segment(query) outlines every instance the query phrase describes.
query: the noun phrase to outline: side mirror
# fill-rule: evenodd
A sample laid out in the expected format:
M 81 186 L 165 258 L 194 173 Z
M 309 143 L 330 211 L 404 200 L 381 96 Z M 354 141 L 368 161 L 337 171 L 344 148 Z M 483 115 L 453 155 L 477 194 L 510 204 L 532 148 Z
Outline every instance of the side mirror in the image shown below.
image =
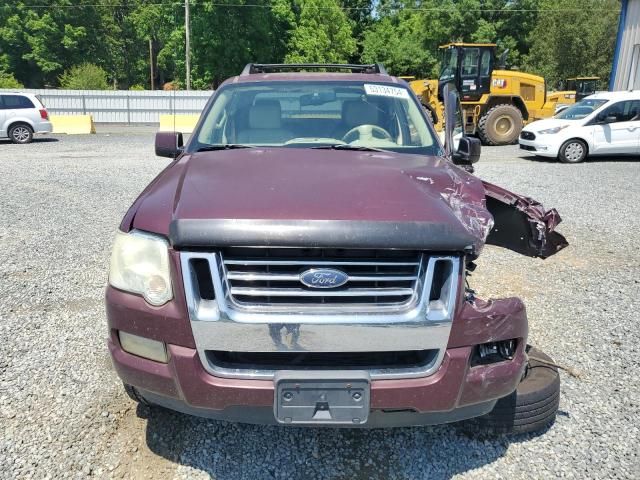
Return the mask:
M 443 92 L 445 103 L 445 145 L 446 151 L 454 164 L 461 166 L 470 173 L 473 173 L 473 164 L 479 160 L 481 151 L 481 142 L 478 138 L 467 137 L 464 132 L 463 123 L 463 115 L 460 101 L 458 93 L 450 84 L 444 86 Z
M 157 132 L 155 139 L 155 155 L 162 157 L 166 157 L 174 159 L 182 152 L 184 143 L 182 133 L 178 132 Z
M 601 123 L 606 124 L 615 123 L 619 120 L 618 119 L 617 117 L 613 115 L 608 115 L 610 116 L 605 116 L 599 119 Z
M 443 89 L 444 109 L 445 145 L 445 149 L 448 155 L 451 157 L 454 149 L 453 144 L 454 131 L 456 128 L 457 118 L 457 114 L 460 109 L 458 93 L 455 88 L 451 83 L 447 83 Z
M 452 158 L 453 163 L 457 165 L 471 165 L 475 163 L 480 159 L 481 149 L 481 142 L 478 138 L 462 136 L 459 140 L 458 146 L 455 152 L 453 153 Z

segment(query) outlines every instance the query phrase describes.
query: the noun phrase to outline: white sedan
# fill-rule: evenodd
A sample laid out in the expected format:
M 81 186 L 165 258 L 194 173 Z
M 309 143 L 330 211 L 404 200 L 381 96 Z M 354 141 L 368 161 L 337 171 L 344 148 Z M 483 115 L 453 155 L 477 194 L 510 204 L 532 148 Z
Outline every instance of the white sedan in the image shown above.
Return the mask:
M 604 155 L 640 155 L 640 90 L 629 92 L 609 92 L 599 93 L 588 97 L 563 111 L 551 119 L 534 121 L 522 130 L 519 140 L 520 148 L 539 156 L 556 158 L 565 163 L 577 163 L 583 161 L 587 156 Z

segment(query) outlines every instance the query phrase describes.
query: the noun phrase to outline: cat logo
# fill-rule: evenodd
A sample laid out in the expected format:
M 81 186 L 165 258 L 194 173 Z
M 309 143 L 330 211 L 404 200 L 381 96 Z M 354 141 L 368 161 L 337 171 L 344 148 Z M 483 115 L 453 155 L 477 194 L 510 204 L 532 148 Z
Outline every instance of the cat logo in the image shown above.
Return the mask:
M 492 79 L 492 87 L 501 88 L 506 88 L 507 84 L 507 83 L 506 79 L 497 78 L 493 78 L 495 79 Z

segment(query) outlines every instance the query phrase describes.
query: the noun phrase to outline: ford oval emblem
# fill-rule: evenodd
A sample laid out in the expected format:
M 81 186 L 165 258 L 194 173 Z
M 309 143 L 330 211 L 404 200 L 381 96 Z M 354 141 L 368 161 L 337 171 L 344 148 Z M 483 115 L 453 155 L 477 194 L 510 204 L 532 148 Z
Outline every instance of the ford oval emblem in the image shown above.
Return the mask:
M 346 284 L 349 278 L 347 274 L 339 270 L 331 269 L 310 269 L 300 273 L 300 281 L 306 286 L 312 288 L 336 288 Z

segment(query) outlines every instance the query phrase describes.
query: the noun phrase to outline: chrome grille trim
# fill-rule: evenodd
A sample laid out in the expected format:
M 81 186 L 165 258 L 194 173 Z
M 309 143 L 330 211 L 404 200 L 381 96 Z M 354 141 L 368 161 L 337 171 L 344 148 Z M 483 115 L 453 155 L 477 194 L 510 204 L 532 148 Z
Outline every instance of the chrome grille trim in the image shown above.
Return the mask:
M 267 274 L 259 274 L 248 272 L 227 272 L 227 278 L 231 280 L 258 281 L 299 281 L 299 275 Z M 367 281 L 411 281 L 419 279 L 417 275 L 410 276 L 348 276 L 348 282 Z
M 420 266 L 416 275 L 403 275 L 417 278 L 405 281 L 416 283 L 409 301 L 402 303 L 387 303 L 382 296 L 377 304 L 349 303 L 316 304 L 312 303 L 243 306 L 234 302 L 227 271 L 220 252 L 180 251 L 180 259 L 185 296 L 197 350 L 203 366 L 210 374 L 227 378 L 272 379 L 275 372 L 264 370 L 239 370 L 226 368 L 210 363 L 205 352 L 212 350 L 240 352 L 288 352 L 297 351 L 320 352 L 349 352 L 423 350 L 433 349 L 439 352 L 433 363 L 416 368 L 396 368 L 370 372 L 373 379 L 411 378 L 428 376 L 438 370 L 446 350 L 459 286 L 462 263 L 458 256 L 420 254 L 420 262 L 405 262 Z M 207 262 L 216 299 L 200 298 L 197 278 L 191 265 L 192 261 Z M 437 298 L 429 299 L 437 264 L 447 271 Z M 314 261 L 303 265 L 319 265 Z
M 393 309 L 408 309 L 417 303 L 419 291 L 425 271 L 424 267 L 425 257 L 422 253 L 413 251 L 399 253 L 399 257 L 367 258 L 348 258 L 349 249 L 345 258 L 336 258 L 330 249 L 315 249 L 309 258 L 285 258 L 291 254 L 289 249 L 257 248 L 239 249 L 247 255 L 264 255 L 265 258 L 239 258 L 241 254 L 227 255 L 226 251 L 217 253 L 222 264 L 223 281 L 228 293 L 228 301 L 238 309 L 257 311 L 273 311 L 292 308 L 314 309 L 328 311 L 344 307 L 349 309 L 356 305 L 362 310 Z M 307 289 L 300 282 L 300 274 L 307 268 L 328 267 L 341 269 L 347 276 L 345 287 L 338 289 Z M 388 253 L 371 250 L 377 257 Z M 356 283 L 369 282 L 362 285 Z
M 224 260 L 225 265 L 311 265 L 315 266 L 319 265 L 328 266 L 352 266 L 356 265 L 371 266 L 418 266 L 420 262 L 397 262 L 353 261 L 340 261 L 306 260 L 308 261 L 300 260 Z
M 415 289 L 411 288 L 398 289 L 388 288 L 371 289 L 351 288 L 345 291 L 315 290 L 272 288 L 260 289 L 256 288 L 232 287 L 230 291 L 232 295 L 261 296 L 287 296 L 310 297 L 369 297 L 392 296 L 400 296 L 413 295 Z

